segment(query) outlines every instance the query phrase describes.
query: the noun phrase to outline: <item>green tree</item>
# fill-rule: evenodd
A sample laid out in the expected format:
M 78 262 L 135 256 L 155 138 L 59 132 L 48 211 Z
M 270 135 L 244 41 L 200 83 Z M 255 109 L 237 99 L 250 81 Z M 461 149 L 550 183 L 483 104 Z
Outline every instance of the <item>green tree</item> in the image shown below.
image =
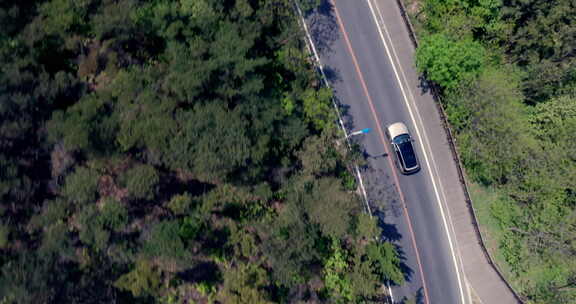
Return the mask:
M 10 303 L 20 303 L 29 304 L 41 302 L 48 303 L 54 300 L 58 291 L 58 285 L 54 284 L 59 279 L 66 279 L 60 276 L 66 272 L 62 271 L 58 272 L 54 267 L 55 265 L 50 258 L 41 259 L 30 253 L 23 253 L 15 259 L 7 262 L 2 265 L 0 269 L 0 293 L 2 296 L 1 300 Z
M 478 43 L 470 40 L 454 41 L 441 34 L 435 34 L 425 37 L 420 41 L 420 45 L 416 53 L 416 65 L 419 71 L 426 74 L 429 79 L 446 89 L 455 89 L 462 81 L 472 79 L 480 73 L 485 65 L 485 49 Z
M 302 99 L 303 105 L 303 109 L 305 116 L 312 124 L 316 129 L 321 130 L 333 127 L 336 116 L 333 109 L 331 100 L 333 96 L 332 91 L 328 88 L 321 88 L 317 90 L 313 89 L 309 89 L 303 93 Z
M 258 247 L 258 243 L 256 237 L 251 233 L 245 229 L 241 227 L 232 226 L 230 238 L 229 243 L 233 250 L 236 257 L 238 258 L 242 257 L 250 259 L 254 259 L 258 256 L 259 252 Z
M 426 25 L 426 29 L 433 33 L 443 32 L 449 37 L 453 39 L 464 39 L 481 38 L 488 39 L 500 34 L 498 31 L 502 31 L 505 27 L 504 23 L 500 20 L 502 0 L 429 0 L 425 1 L 423 11 L 426 11 L 426 17 L 422 18 Z
M 187 214 L 190 210 L 192 206 L 192 198 L 190 194 L 186 193 L 182 194 L 179 194 L 172 197 L 167 206 L 175 215 L 182 215 Z
M 502 19 L 511 26 L 510 35 L 502 35 L 501 40 L 511 61 L 525 68 L 528 72 L 525 79 L 526 83 L 524 91 L 531 102 L 541 102 L 557 94 L 561 91 L 571 87 L 573 93 L 576 82 L 576 76 L 573 71 L 576 65 L 576 58 L 572 51 L 576 46 L 576 39 L 574 33 L 574 26 L 576 22 L 574 3 L 565 0 L 552 2 L 532 0 L 528 1 L 510 0 L 504 2 Z
M 110 232 L 106 229 L 101 221 L 99 221 L 99 213 L 95 204 L 91 204 L 83 207 L 78 216 L 79 228 L 79 239 L 85 244 L 92 247 L 97 250 L 103 252 L 109 246 Z
M 302 149 L 297 154 L 301 163 L 303 175 L 307 177 L 316 177 L 329 174 L 335 172 L 338 162 L 338 155 L 335 148 L 331 144 L 335 139 L 334 133 L 329 131 L 325 131 L 319 136 L 311 136 L 304 141 Z
M 393 244 L 386 242 L 381 243 L 373 243 L 366 246 L 366 254 L 373 268 L 373 271 L 379 275 L 383 279 L 391 281 L 397 284 L 402 284 L 404 281 L 404 276 L 400 267 L 400 258 Z
M 373 240 L 379 238 L 382 230 L 378 226 L 377 219 L 365 213 L 358 213 L 354 218 L 355 233 L 359 239 L 368 240 Z
M 455 126 L 460 147 L 461 158 L 474 179 L 485 183 L 504 183 L 508 181 L 521 179 L 523 170 L 531 165 L 538 158 L 539 150 L 530 134 L 520 91 L 518 81 L 510 70 L 492 68 L 484 71 L 477 80 L 469 85 L 462 85 L 459 92 L 448 97 L 447 106 L 450 122 Z
M 548 159 L 545 163 L 551 179 L 561 184 L 560 188 L 572 189 L 576 188 L 576 158 L 574 158 L 576 151 L 576 143 L 573 139 L 576 131 L 576 101 L 573 97 L 567 96 L 562 96 L 557 98 L 552 99 L 545 103 L 538 104 L 529 118 L 530 124 L 534 131 L 536 136 L 543 144 Z
M 161 273 L 156 267 L 146 260 L 139 260 L 136 264 L 133 270 L 121 276 L 114 282 L 114 286 L 120 289 L 130 291 L 135 297 L 150 296 L 157 295 L 161 288 L 162 279 L 161 277 Z
M 52 200 L 46 200 L 42 206 L 42 210 L 38 213 L 33 215 L 29 220 L 27 229 L 31 231 L 35 231 L 43 228 L 55 223 L 59 222 L 63 222 L 70 214 L 69 210 L 70 202 L 62 198 Z
M 39 8 L 39 12 L 43 22 L 44 28 L 47 34 L 57 34 L 62 35 L 71 32 L 81 32 L 81 30 L 86 28 L 86 19 L 89 7 L 92 1 L 88 0 L 77 1 L 65 0 L 54 0 L 44 3 Z
M 172 151 L 171 156 L 171 166 L 193 170 L 208 180 L 225 177 L 236 169 L 244 167 L 250 157 L 250 150 L 251 142 L 246 133 L 248 127 L 247 122 L 238 111 L 231 111 L 219 104 L 215 103 L 203 106 L 199 105 L 192 111 L 178 113 L 178 120 L 183 124 L 182 136 L 171 138 L 170 147 Z
M 212 16 L 216 14 L 209 1 L 203 0 L 197 1 L 187 0 L 180 1 L 183 13 L 194 18 L 196 18 L 207 15 Z
M 150 158 L 156 162 L 164 161 L 171 152 L 169 145 L 170 140 L 176 135 L 177 123 L 173 114 L 177 103 L 171 98 L 158 94 L 159 89 L 150 85 L 162 79 L 163 75 L 160 71 L 153 69 L 133 66 L 129 69 L 120 71 L 116 76 L 114 81 L 110 86 L 110 94 L 117 102 L 114 109 L 118 118 L 118 132 L 116 137 L 120 150 L 124 152 L 136 149 L 146 150 Z
M 382 284 L 380 276 L 374 273 L 373 268 L 368 260 L 367 260 L 360 254 L 356 253 L 351 259 L 351 268 L 346 275 L 350 283 L 354 295 L 356 295 L 356 301 L 369 301 L 378 297 L 378 295 L 382 292 L 381 288 Z
M 74 256 L 74 247 L 72 246 L 72 242 L 68 234 L 68 228 L 66 224 L 62 222 L 56 222 L 47 227 L 44 231 L 42 235 L 42 242 L 38 252 L 43 256 L 55 255 L 64 258 L 72 259 Z
M 576 124 L 576 98 L 569 96 L 562 96 L 550 100 L 544 103 L 539 104 L 534 108 L 534 112 L 530 117 L 530 122 L 534 129 L 537 137 L 542 140 L 557 143 L 561 143 L 570 140 L 570 136 Z
M 163 221 L 153 225 L 148 234 L 143 245 L 142 252 L 145 255 L 150 258 L 160 258 L 177 259 L 183 262 L 189 257 L 189 252 L 187 252 L 184 243 L 180 237 L 179 232 L 180 227 L 178 221 Z
M 98 220 L 103 226 L 114 231 L 121 230 L 127 224 L 128 220 L 128 213 L 127 209 L 125 205 L 111 198 L 106 198 L 103 203 Z
M 151 200 L 155 197 L 158 191 L 158 185 L 160 181 L 160 178 L 155 168 L 149 165 L 143 164 L 138 164 L 126 171 L 124 175 L 120 177 L 132 198 L 137 199 Z
M 220 296 L 221 301 L 226 303 L 243 304 L 248 304 L 252 303 L 259 304 L 273 303 L 266 299 L 266 294 L 261 290 L 267 286 L 268 280 L 266 272 L 264 269 L 252 264 L 244 264 L 242 263 L 233 268 L 228 268 L 223 271 L 224 284 L 222 292 Z
M 304 283 L 304 278 L 311 276 L 311 269 L 306 265 L 313 265 L 319 262 L 322 256 L 321 247 L 328 247 L 323 244 L 327 241 L 322 238 L 318 227 L 311 225 L 306 221 L 305 216 L 297 206 L 291 205 L 287 205 L 279 218 L 261 228 L 265 230 L 262 234 L 264 238 L 262 242 L 262 250 L 268 261 L 274 270 L 271 274 L 273 279 L 280 285 L 291 287 Z
M 319 7 L 321 3 L 321 1 L 319 0 L 298 0 L 299 4 L 301 5 L 301 9 L 305 12 L 308 12 Z
M 353 302 L 354 296 L 351 285 L 345 274 L 349 266 L 347 260 L 346 252 L 341 247 L 338 241 L 333 239 L 332 244 L 332 254 L 326 261 L 324 265 L 324 280 L 326 287 L 330 292 L 332 298 L 336 299 L 337 302 Z
M 21 169 L 14 162 L 12 157 L 0 154 L 0 170 L 1 174 L 0 185 L 0 195 L 4 196 L 5 195 L 9 194 L 21 186 L 25 179 L 20 177 L 23 173 Z
M 68 176 L 66 178 L 65 184 L 62 193 L 68 200 L 80 204 L 85 204 L 95 202 L 97 196 L 98 182 L 99 174 L 90 168 L 80 167 L 76 167 L 75 171 Z
M 351 195 L 343 191 L 341 183 L 338 179 L 327 178 L 323 178 L 318 180 L 309 186 L 310 191 L 297 192 L 294 194 L 303 206 L 312 222 L 318 224 L 324 235 L 342 239 L 352 228 L 352 216 L 356 213 L 360 212 L 360 202 Z
M 62 141 L 67 150 L 81 150 L 86 153 L 100 153 L 112 151 L 115 147 L 116 123 L 115 117 L 110 115 L 110 105 L 102 98 L 95 94 L 86 96 L 65 111 L 58 111 L 53 114 L 52 119 L 48 122 L 49 138 L 54 143 Z

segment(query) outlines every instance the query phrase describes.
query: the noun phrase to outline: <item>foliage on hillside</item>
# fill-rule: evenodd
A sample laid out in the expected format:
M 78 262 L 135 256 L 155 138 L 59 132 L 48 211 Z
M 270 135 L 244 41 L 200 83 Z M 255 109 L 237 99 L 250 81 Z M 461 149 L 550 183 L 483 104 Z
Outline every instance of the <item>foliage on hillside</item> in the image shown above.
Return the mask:
M 377 242 L 380 232 L 375 221 L 362 212 L 346 171 L 350 155 L 334 144 L 337 137 L 328 89 L 322 89 L 306 56 L 291 0 L 121 0 L 63 0 L 7 1 L 0 2 L 0 303 L 174 303 L 369 302 L 378 299 L 383 280 L 402 282 L 398 256 L 392 244 Z M 306 9 L 314 7 L 319 1 L 305 0 Z
M 450 122 L 455 130 L 460 153 L 468 174 L 473 180 L 507 195 L 508 199 L 487 203 L 502 232 L 499 249 L 511 270 L 511 280 L 525 298 L 532 303 L 576 303 L 576 144 L 576 7 L 574 1 L 506 0 L 425 0 L 413 14 L 422 43 L 417 53 L 417 67 L 439 85 Z

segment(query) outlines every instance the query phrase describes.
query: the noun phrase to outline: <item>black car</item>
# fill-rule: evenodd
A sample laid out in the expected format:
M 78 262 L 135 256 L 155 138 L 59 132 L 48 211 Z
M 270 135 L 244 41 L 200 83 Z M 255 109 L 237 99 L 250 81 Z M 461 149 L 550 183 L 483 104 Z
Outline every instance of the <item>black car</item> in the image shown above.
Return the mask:
M 413 141 L 406 126 L 401 121 L 388 126 L 387 133 L 390 138 L 392 147 L 395 153 L 400 171 L 405 174 L 411 174 L 417 172 L 420 168 L 413 144 Z

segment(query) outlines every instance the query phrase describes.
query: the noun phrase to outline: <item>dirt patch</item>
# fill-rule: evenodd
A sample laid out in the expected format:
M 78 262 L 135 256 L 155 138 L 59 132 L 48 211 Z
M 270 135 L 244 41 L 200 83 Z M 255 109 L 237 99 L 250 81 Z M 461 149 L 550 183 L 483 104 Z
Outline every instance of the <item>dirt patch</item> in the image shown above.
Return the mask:
M 423 4 L 421 0 L 403 0 L 406 10 L 409 15 L 413 17 L 420 13 L 422 8 Z

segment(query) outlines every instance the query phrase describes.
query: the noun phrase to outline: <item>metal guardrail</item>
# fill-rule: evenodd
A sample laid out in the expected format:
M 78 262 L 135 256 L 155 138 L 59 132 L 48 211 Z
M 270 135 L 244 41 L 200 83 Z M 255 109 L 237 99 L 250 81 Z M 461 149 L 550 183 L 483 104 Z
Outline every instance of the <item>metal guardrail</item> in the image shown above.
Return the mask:
M 483 237 L 479 227 L 477 216 L 468 190 L 468 185 L 462 167 L 462 163 L 459 156 L 454 135 L 448 122 L 447 116 L 441 99 L 437 85 L 431 81 L 425 80 L 431 89 L 432 95 L 435 101 L 437 109 L 441 117 L 443 126 L 446 132 L 451 152 L 457 168 L 459 178 L 465 197 L 467 208 L 472 217 L 474 229 L 478 239 L 478 242 L 488 262 L 492 267 L 514 296 L 519 303 L 525 303 L 508 282 L 499 268 L 493 261 L 492 257 L 488 251 Z M 418 47 L 418 42 L 414 28 L 402 0 L 396 0 L 397 3 L 400 9 L 401 14 L 409 32 L 410 38 L 415 47 Z

